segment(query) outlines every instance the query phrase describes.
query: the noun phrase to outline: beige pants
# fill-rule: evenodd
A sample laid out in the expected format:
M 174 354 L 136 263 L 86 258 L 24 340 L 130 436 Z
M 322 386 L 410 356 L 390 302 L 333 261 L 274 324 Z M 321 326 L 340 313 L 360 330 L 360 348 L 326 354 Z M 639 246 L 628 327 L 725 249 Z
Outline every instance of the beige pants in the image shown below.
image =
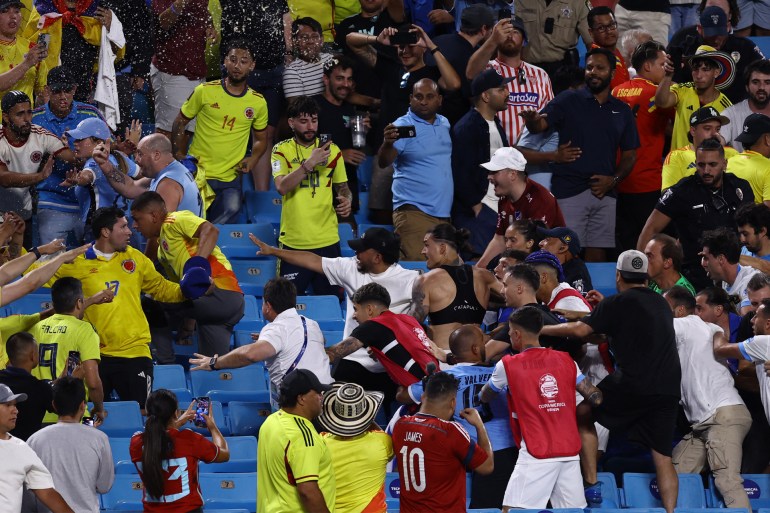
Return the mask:
M 393 221 L 395 233 L 399 235 L 401 239 L 401 252 L 404 260 L 411 261 L 420 261 L 425 259 L 421 253 L 423 246 L 423 240 L 426 232 L 438 224 L 448 220 L 434 217 L 414 208 L 406 210 L 397 210 L 393 212 Z
M 716 486 L 724 498 L 725 505 L 729 508 L 751 508 L 740 473 L 742 457 L 742 443 L 752 423 L 751 417 L 744 404 L 719 407 L 711 418 L 693 426 L 692 432 L 688 433 L 673 450 L 672 460 L 677 473 L 700 473 L 707 463 L 714 477 Z

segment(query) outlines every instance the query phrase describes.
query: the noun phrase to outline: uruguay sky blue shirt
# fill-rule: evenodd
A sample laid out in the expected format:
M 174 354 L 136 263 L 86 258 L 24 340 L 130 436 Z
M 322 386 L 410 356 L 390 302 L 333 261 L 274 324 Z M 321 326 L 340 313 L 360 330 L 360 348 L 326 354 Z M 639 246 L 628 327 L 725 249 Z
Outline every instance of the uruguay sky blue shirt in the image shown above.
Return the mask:
M 178 211 L 187 210 L 199 217 L 205 217 L 205 213 L 203 212 L 202 201 L 199 190 L 191 173 L 185 166 L 176 160 L 174 160 L 161 171 L 152 181 L 149 188 L 150 191 L 155 191 L 162 180 L 166 178 L 170 179 L 178 183 L 183 188 L 183 195 L 177 208 Z
M 452 146 L 450 132 L 450 123 L 444 116 L 438 115 L 432 124 L 416 115 L 409 109 L 407 114 L 396 119 L 393 124 L 397 126 L 416 126 L 416 137 L 399 139 L 394 142 L 394 146 L 398 153 L 393 165 L 394 170 L 392 190 L 394 208 L 409 204 L 434 217 L 449 218 L 453 197 L 453 183 L 451 161 Z

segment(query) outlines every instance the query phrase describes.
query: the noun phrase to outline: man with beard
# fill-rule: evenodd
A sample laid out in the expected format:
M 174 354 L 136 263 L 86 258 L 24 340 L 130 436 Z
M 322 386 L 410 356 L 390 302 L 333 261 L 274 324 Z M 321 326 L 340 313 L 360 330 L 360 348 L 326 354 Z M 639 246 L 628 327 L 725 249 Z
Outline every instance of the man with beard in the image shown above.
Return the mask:
M 684 254 L 682 273 L 698 291 L 711 284 L 704 270 L 701 266 L 698 254 L 702 248 L 698 243 L 704 231 L 726 226 L 735 228 L 734 213 L 741 204 L 752 203 L 755 198 L 748 182 L 729 173 L 725 173 L 726 163 L 723 146 L 717 138 L 711 138 L 703 141 L 696 149 L 696 174 L 683 179 L 664 193 L 646 223 L 637 243 L 637 247 L 641 252 L 654 235 L 662 232 L 673 220 Z
M 539 113 L 533 109 L 521 113 L 530 132 L 537 133 L 553 128 L 559 132 L 560 141 L 568 141 L 583 151 L 576 160 L 553 165 L 552 192 L 557 199 L 569 227 L 576 232 L 584 248 L 586 261 L 605 261 L 605 248 L 614 248 L 616 208 L 615 188 L 632 170 L 636 161 L 636 149 L 640 144 L 635 121 L 630 106 L 610 95 L 610 84 L 616 67 L 614 54 L 605 48 L 595 48 L 586 53 L 585 89 L 563 91 Z
M 153 263 L 139 251 L 128 244 L 131 232 L 124 212 L 116 207 L 108 207 L 95 210 L 92 220 L 92 229 L 96 239 L 93 246 L 71 264 L 60 267 L 52 279 L 51 283 L 62 277 L 74 277 L 81 281 L 85 298 L 104 290 L 105 284 L 114 294 L 112 301 L 86 310 L 83 318 L 94 326 L 100 338 L 100 355 L 99 374 L 104 390 L 104 397 L 109 397 L 114 389 L 123 401 L 137 401 L 143 410 L 148 392 L 152 388 L 153 364 L 149 347 L 151 338 L 149 326 L 141 305 L 141 294 L 146 293 L 158 301 L 178 303 L 185 300 L 179 285 L 165 279 L 156 271 Z
M 594 8 L 589 11 L 587 18 L 590 33 L 593 40 L 591 48 L 603 48 L 613 53 L 616 59 L 615 66 L 615 70 L 611 84 L 612 89 L 630 80 L 628 69 L 622 54 L 617 47 L 618 38 L 618 25 L 613 12 L 608 6 L 600 6 Z
M 33 205 L 29 187 L 45 181 L 53 171 L 54 157 L 72 163 L 75 159 L 74 154 L 58 137 L 39 126 L 32 124 L 32 104 L 30 98 L 22 91 L 10 91 L 4 95 L 0 103 L 3 125 L 0 141 L 0 202 L 4 211 L 16 211 L 26 223 L 26 230 L 24 236 L 24 247 L 30 247 L 33 240 L 32 225 Z
M 272 152 L 272 171 L 277 191 L 283 196 L 279 241 L 283 249 L 296 249 L 309 251 L 323 257 L 334 258 L 341 256 L 337 216 L 346 217 L 351 213 L 352 194 L 348 186 L 344 161 L 340 149 L 331 141 L 322 144 L 317 137 L 319 106 L 313 99 L 306 96 L 300 96 L 292 99 L 287 110 L 288 123 L 294 136 L 275 145 Z M 308 287 L 312 282 L 314 293 L 319 295 L 338 294 L 339 289 L 332 286 L 324 275 L 284 261 L 280 261 L 279 274 L 295 284 L 298 295 L 304 295 Z
M 224 62 L 225 78 L 198 85 L 182 107 L 173 125 L 172 142 L 177 160 L 184 160 L 188 153 L 188 134 L 185 128 L 192 119 L 196 119 L 196 136 L 189 148 L 189 154 L 197 159 L 196 182 L 203 196 L 207 219 L 216 224 L 228 223 L 241 210 L 242 198 L 240 174 L 254 172 L 258 161 L 267 148 L 267 135 L 266 128 L 268 120 L 267 105 L 262 95 L 247 87 L 247 79 L 255 64 L 252 52 L 247 43 L 241 40 L 234 40 L 226 47 Z M 244 157 L 250 134 L 252 138 L 251 156 Z
M 258 256 L 275 256 L 285 263 L 304 268 L 316 273 L 325 275 L 331 284 L 342 287 L 346 294 L 346 321 L 342 339 L 347 338 L 358 325 L 351 299 L 358 289 L 369 283 L 377 283 L 387 291 L 390 297 L 389 309 L 396 314 L 407 313 L 411 302 L 411 288 L 419 275 L 418 271 L 405 269 L 399 265 L 400 241 L 397 235 L 383 228 L 375 227 L 369 229 L 358 239 L 349 240 L 348 244 L 356 253 L 356 257 L 341 257 L 333 258 L 323 257 L 313 252 L 282 249 L 269 246 L 250 234 L 251 239 L 259 248 Z M 395 397 L 395 386 L 385 373 L 383 366 L 369 357 L 366 349 L 360 349 L 340 360 L 334 371 L 335 381 L 360 383 L 365 389 L 382 391 L 389 398 L 388 405 Z
M 357 167 L 366 159 L 366 154 L 360 149 L 354 148 L 350 122 L 356 114 L 355 106 L 349 102 L 357 83 L 353 78 L 353 71 L 354 63 L 350 58 L 338 54 L 324 64 L 323 75 L 324 93 L 313 97 L 319 106 L 318 133 L 331 135 L 331 138 L 340 150 L 345 166 L 349 187 L 353 195 L 351 212 L 355 214 L 359 210 Z M 369 119 L 367 115 L 365 123 L 369 124 Z
M 495 25 L 492 35 L 472 56 L 466 69 L 466 77 L 473 79 L 486 68 L 494 69 L 498 74 L 508 79 L 507 86 L 508 94 L 507 109 L 501 113 L 501 122 L 505 130 L 509 145 L 515 145 L 524 127 L 524 119 L 518 115 L 525 110 L 542 110 L 553 98 L 551 80 L 544 70 L 522 60 L 522 49 L 527 43 L 527 34 L 524 28 L 524 23 L 519 17 L 501 20 Z
M 738 209 L 735 215 L 739 238 L 743 247 L 740 259 L 741 265 L 748 265 L 766 273 L 770 272 L 770 226 L 770 207 L 764 204 L 747 204 Z
M 291 30 L 294 55 L 294 60 L 286 66 L 283 76 L 283 85 L 284 95 L 288 99 L 303 95 L 310 96 L 322 93 L 324 89 L 322 78 L 325 65 L 332 57 L 331 53 L 322 52 L 323 37 L 321 25 L 314 18 L 307 17 L 297 19 L 292 23 Z
M 68 163 L 56 161 L 51 176 L 36 186 L 38 197 L 38 228 L 41 241 L 49 241 L 60 237 L 70 244 L 83 240 L 84 227 L 80 217 L 80 209 L 75 189 L 62 184 L 70 167 Z M 78 86 L 70 71 L 61 66 L 50 69 L 47 80 L 46 91 L 49 101 L 44 105 L 33 110 L 32 122 L 60 137 L 68 130 L 76 128 L 80 121 L 93 117 L 103 119 L 97 108 L 89 104 L 73 101 Z
M 742 133 L 735 139 L 744 145 L 744 152 L 728 158 L 727 172 L 735 175 L 746 180 L 751 184 L 756 203 L 764 203 L 770 206 L 770 151 L 770 117 L 760 113 L 751 113 L 742 123 Z
M 699 47 L 695 54 L 689 60 L 692 71 L 691 75 L 692 79 L 689 83 L 672 84 L 672 78 L 675 71 L 670 56 L 665 65 L 665 74 L 658 87 L 655 97 L 655 105 L 662 109 L 676 107 L 676 114 L 672 135 L 671 148 L 681 148 L 687 144 L 688 120 L 693 111 L 699 108 L 712 107 L 720 113 L 732 104 L 729 99 L 719 90 L 732 84 L 735 73 L 735 63 L 729 55 L 717 51 L 709 46 L 704 45 Z
M 726 142 L 737 150 L 742 152 L 743 146 L 736 138 L 740 135 L 744 120 L 752 113 L 763 114 L 770 117 L 770 61 L 762 58 L 751 63 L 746 70 L 745 80 L 746 99 L 724 110 L 722 114 L 730 120 L 730 124 L 724 127 L 720 132 Z

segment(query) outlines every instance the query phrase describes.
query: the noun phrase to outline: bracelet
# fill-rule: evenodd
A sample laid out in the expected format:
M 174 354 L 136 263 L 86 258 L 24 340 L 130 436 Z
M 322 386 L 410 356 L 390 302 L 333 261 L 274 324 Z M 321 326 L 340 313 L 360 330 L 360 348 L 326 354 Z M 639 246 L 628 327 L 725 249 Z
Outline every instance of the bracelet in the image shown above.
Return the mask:
M 36 259 L 40 259 L 41 258 L 41 254 L 37 246 L 31 248 L 31 253 L 33 253 L 36 257 Z
M 622 178 L 618 176 L 613 176 L 612 187 L 616 187 L 622 180 Z
M 216 370 L 215 367 L 216 364 L 218 360 L 218 356 L 215 356 L 210 359 L 209 364 L 210 370 Z
M 429 53 L 432 55 L 436 54 L 435 53 L 440 51 L 440 48 L 437 46 L 430 50 L 429 49 Z

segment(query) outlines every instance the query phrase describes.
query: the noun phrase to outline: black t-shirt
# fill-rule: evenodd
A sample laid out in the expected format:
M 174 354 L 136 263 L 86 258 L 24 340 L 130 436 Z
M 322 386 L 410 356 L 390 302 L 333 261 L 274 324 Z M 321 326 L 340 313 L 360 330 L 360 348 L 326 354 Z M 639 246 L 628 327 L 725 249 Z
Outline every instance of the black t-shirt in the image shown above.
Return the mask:
M 764 57 L 761 51 L 754 42 L 748 39 L 730 34 L 720 51 L 730 55 L 736 63 L 736 73 L 735 78 L 730 86 L 721 90 L 730 100 L 734 104 L 738 103 L 746 98 L 745 83 L 743 79 L 745 70 L 751 62 Z M 681 48 L 684 56 L 683 60 L 684 66 L 674 74 L 673 81 L 679 83 L 692 82 L 691 70 L 687 61 L 689 56 L 694 55 L 698 47 L 704 43 L 695 26 L 684 27 L 675 33 L 669 44 L 668 49 L 669 53 L 672 48 Z
M 438 83 L 441 74 L 437 67 L 427 65 L 413 72 L 407 72 L 400 63 L 378 58 L 375 68 L 375 73 L 382 86 L 380 120 L 381 126 L 383 127 L 406 114 L 409 107 L 409 97 L 415 83 L 424 78 L 429 78 Z
M 44 415 L 48 411 L 52 411 L 52 391 L 50 382 L 39 380 L 23 369 L 9 367 L 0 371 L 0 383 L 7 385 L 15 394 L 27 393 L 27 400 L 17 403 L 18 413 L 16 425 L 10 433 L 18 438 L 26 441 L 30 436 L 41 429 Z
M 259 0 L 258 5 L 252 0 L 220 0 L 222 12 L 221 30 L 222 48 L 233 38 L 243 38 L 251 44 L 256 62 L 255 69 L 262 70 L 272 69 L 284 63 L 285 45 L 283 21 L 283 14 L 289 12 L 287 0 Z
M 318 95 L 313 97 L 320 107 L 320 112 L 318 118 L 318 134 L 331 134 L 333 142 L 342 150 L 353 148 L 352 135 L 349 125 L 349 119 L 355 115 L 355 108 L 352 104 L 345 102 L 339 106 L 333 104 L 326 100 L 323 95 Z M 357 166 L 352 165 L 345 163 L 348 184 L 350 189 L 353 194 L 353 212 L 359 211 L 358 192 Z
M 562 265 L 565 276 L 565 281 L 571 286 L 579 292 L 584 293 L 590 291 L 593 287 L 590 274 L 584 262 L 578 258 L 573 258 Z
M 434 42 L 439 48 L 443 56 L 447 59 L 461 79 L 461 90 L 444 93 L 441 112 L 453 125 L 464 115 L 468 112 L 471 106 L 469 99 L 471 95 L 470 85 L 471 81 L 466 78 L 465 72 L 468 62 L 473 54 L 475 49 L 468 41 L 459 34 L 453 33 L 437 37 Z M 435 65 L 435 58 L 427 51 L 424 58 L 427 65 Z
M 545 336 L 541 335 L 540 342 L 542 346 L 569 353 L 571 357 L 577 361 L 582 355 L 582 340 L 578 339 L 561 337 Z M 544 326 L 557 325 L 563 322 L 545 306 L 539 303 L 532 303 L 524 305 L 536 308 L 542 312 Z M 511 344 L 506 321 L 506 328 L 502 330 L 493 337 L 493 340 L 502 341 Z
M 593 328 L 593 332 L 608 335 L 610 348 L 617 364 L 616 372 L 604 379 L 615 380 L 619 385 L 638 395 L 666 395 L 679 397 L 681 376 L 680 361 L 677 353 L 672 311 L 666 300 L 660 295 L 646 287 L 634 287 L 619 294 L 606 298 L 586 317 L 582 321 Z
M 396 340 L 395 334 L 392 330 L 377 322 L 373 321 L 366 321 L 354 329 L 350 336 L 358 340 L 367 348 L 371 347 L 382 350 Z M 413 361 L 412 357 L 406 349 L 399 343 L 395 346 L 387 350 L 387 357 L 397 365 L 405 369 L 417 379 L 422 379 L 426 375 L 418 363 Z M 410 361 L 414 362 L 407 368 L 406 366 Z

